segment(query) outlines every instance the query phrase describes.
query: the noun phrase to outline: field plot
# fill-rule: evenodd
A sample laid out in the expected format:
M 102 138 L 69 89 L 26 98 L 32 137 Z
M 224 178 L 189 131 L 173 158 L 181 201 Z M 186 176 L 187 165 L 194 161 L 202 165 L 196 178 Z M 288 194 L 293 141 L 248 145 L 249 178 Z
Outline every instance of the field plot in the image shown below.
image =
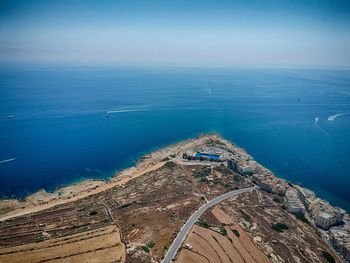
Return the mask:
M 105 227 L 99 228 L 93 230 L 58 238 L 51 239 L 36 243 L 30 243 L 3 249 L 0 250 L 0 262 L 10 262 L 14 263 L 18 262 L 53 262 L 51 263 L 67 262 L 125 262 L 125 247 L 120 238 L 120 234 L 118 230 L 115 226 L 109 226 Z

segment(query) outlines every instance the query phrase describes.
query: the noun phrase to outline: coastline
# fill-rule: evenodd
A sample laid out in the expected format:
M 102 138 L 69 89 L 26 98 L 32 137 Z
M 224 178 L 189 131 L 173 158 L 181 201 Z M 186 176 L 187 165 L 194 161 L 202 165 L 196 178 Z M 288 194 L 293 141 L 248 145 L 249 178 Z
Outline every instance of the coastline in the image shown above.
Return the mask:
M 157 169 L 163 166 L 167 161 L 168 156 L 181 151 L 186 148 L 192 147 L 205 141 L 210 139 L 219 140 L 228 145 L 232 145 L 235 150 L 239 150 L 241 154 L 246 156 L 254 160 L 247 152 L 246 150 L 225 139 L 219 133 L 212 133 L 208 134 L 201 134 L 194 138 L 188 139 L 166 146 L 162 148 L 158 148 L 147 154 L 142 156 L 137 160 L 135 165 L 116 172 L 114 175 L 107 179 L 82 179 L 59 188 L 52 192 L 47 192 L 44 188 L 38 191 L 29 195 L 22 199 L 12 198 L 4 198 L 0 199 L 0 221 L 27 214 L 36 212 L 66 203 L 75 201 L 107 190 L 114 187 L 123 185 L 127 182 L 146 173 Z M 255 163 L 267 171 L 276 179 L 287 183 L 284 179 L 276 176 L 267 168 L 262 165 L 258 162 Z M 330 203 L 325 199 L 317 198 L 328 204 Z M 294 186 L 301 187 L 299 184 L 293 184 Z M 303 187 L 305 189 L 310 190 Z
M 162 161 L 175 151 L 185 147 L 190 147 L 194 144 L 199 144 L 208 139 L 209 138 L 215 138 L 220 135 L 214 134 L 205 135 L 200 134 L 198 137 L 181 141 L 156 150 L 139 158 L 135 165 L 120 171 L 115 172 L 115 174 L 107 180 L 91 179 L 84 179 L 80 182 L 69 184 L 60 188 L 59 188 L 52 192 L 47 192 L 44 188 L 38 191 L 25 197 L 23 200 L 14 198 L 13 199 L 5 198 L 0 200 L 0 221 L 2 221 L 19 216 L 36 212 L 70 202 L 73 202 L 86 197 L 102 192 L 114 187 L 123 185 L 129 181 L 146 173 L 157 169 L 163 166 L 167 161 Z
M 51 213 L 54 206 L 56 213 L 63 207 L 68 205 L 76 209 L 81 206 L 74 202 L 78 201 L 84 203 L 104 196 L 110 198 L 111 193 L 120 192 L 132 188 L 132 194 L 136 196 L 139 191 L 133 184 L 138 181 L 142 182 L 149 174 L 158 184 L 159 180 L 164 183 L 163 187 L 169 183 L 169 173 L 163 175 L 162 179 L 152 176 L 164 166 L 167 170 L 173 165 L 181 167 L 180 173 L 184 173 L 186 166 L 190 168 L 194 166 L 213 167 L 212 165 L 219 165 L 234 172 L 243 180 L 258 189 L 259 192 L 271 197 L 273 202 L 277 202 L 280 210 L 307 225 L 314 228 L 318 235 L 339 258 L 339 262 L 343 262 L 340 255 L 347 259 L 342 249 L 343 240 L 349 238 L 350 228 L 350 217 L 345 210 L 332 206 L 326 201 L 317 197 L 313 192 L 296 184 L 292 184 L 283 179 L 277 177 L 268 169 L 252 158 L 244 149 L 239 147 L 217 134 L 205 134 L 157 150 L 142 157 L 134 166 L 117 173 L 108 181 L 96 180 L 85 180 L 75 184 L 60 188 L 51 193 L 41 190 L 26 197 L 23 202 L 16 199 L 0 200 L 0 222 L 6 225 L 24 217 L 31 219 L 46 213 Z M 115 224 L 116 221 L 108 205 L 102 202 L 106 212 Z M 209 191 L 204 198 L 207 203 L 213 201 L 217 196 Z M 210 186 L 214 185 L 213 178 L 208 176 L 201 178 Z M 130 205 L 124 201 L 123 206 L 112 198 L 117 204 L 117 209 L 126 207 Z M 325 216 L 329 219 L 326 223 L 318 218 Z M 222 178 L 223 174 L 219 172 L 218 178 Z M 140 180 L 133 180 L 144 175 Z M 222 192 L 227 194 L 227 188 Z M 172 203 L 166 207 L 173 207 Z M 130 200 L 128 195 L 126 200 Z

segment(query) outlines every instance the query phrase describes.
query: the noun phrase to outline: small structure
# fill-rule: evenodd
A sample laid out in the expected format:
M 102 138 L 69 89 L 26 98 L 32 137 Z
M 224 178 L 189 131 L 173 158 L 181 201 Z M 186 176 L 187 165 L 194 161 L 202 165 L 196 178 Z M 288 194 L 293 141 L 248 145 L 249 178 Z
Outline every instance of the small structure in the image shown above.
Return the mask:
M 183 158 L 185 159 L 192 160 L 211 161 L 221 162 L 225 160 L 224 159 L 222 155 L 217 153 L 203 152 L 187 152 L 183 154 Z
M 264 181 L 259 177 L 254 175 L 253 177 L 252 175 L 252 181 L 263 190 L 268 192 L 272 192 L 272 185 L 266 181 Z
M 284 196 L 286 192 L 287 189 L 286 188 L 284 184 L 282 183 L 278 183 L 274 185 L 272 191 L 274 193 L 275 193 L 280 196 Z
M 253 165 L 247 164 L 241 164 L 243 165 L 238 165 L 237 170 L 237 172 L 243 175 L 250 175 L 254 173 L 255 171 L 255 167 Z
M 237 161 L 233 159 L 229 159 L 228 158 L 227 163 L 228 168 L 232 170 L 233 171 L 237 171 Z
M 292 189 L 288 189 L 285 194 L 286 199 L 287 211 L 294 214 L 299 214 L 297 213 L 305 214 L 305 207 L 304 205 L 299 198 L 296 190 Z
M 310 204 L 315 200 L 315 196 L 316 197 L 314 192 L 308 189 L 300 187 L 301 186 L 296 186 L 297 190 L 298 196 L 305 206 L 307 208 L 309 208 Z

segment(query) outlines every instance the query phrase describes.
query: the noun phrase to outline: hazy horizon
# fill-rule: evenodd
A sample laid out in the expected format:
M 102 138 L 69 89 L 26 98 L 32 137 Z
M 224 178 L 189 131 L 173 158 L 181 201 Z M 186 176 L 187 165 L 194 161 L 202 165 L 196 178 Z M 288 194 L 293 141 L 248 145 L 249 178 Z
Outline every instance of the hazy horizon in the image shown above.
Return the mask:
M 0 5 L 0 60 L 4 63 L 63 63 L 137 65 L 211 66 L 274 67 L 350 67 L 350 61 L 350 3 L 346 1 L 253 1 L 219 1 L 214 3 L 210 1 L 157 1 L 153 0 L 146 3 L 141 1 L 61 1 L 57 2 L 35 1 L 3 1 Z

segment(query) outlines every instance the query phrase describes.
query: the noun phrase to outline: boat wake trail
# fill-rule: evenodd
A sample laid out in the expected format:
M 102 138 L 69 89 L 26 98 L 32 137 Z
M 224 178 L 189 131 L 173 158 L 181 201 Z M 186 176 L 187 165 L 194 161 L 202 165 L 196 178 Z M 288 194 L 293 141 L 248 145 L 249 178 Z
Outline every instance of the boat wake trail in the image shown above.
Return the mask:
M 335 114 L 328 117 L 328 121 L 332 122 L 333 121 L 340 117 L 348 115 L 350 115 L 350 113 L 338 113 L 340 114 Z
M 127 109 L 123 110 L 112 110 L 105 112 L 108 114 L 120 113 L 135 112 L 151 111 L 153 109 Z
M 315 123 L 315 127 L 319 130 L 330 139 L 331 139 L 331 135 L 323 128 L 320 126 L 319 121 L 319 117 L 316 117 L 315 120 L 314 125 Z
M 11 159 L 1 160 L 0 159 L 0 164 L 13 161 L 17 158 L 9 158 Z

